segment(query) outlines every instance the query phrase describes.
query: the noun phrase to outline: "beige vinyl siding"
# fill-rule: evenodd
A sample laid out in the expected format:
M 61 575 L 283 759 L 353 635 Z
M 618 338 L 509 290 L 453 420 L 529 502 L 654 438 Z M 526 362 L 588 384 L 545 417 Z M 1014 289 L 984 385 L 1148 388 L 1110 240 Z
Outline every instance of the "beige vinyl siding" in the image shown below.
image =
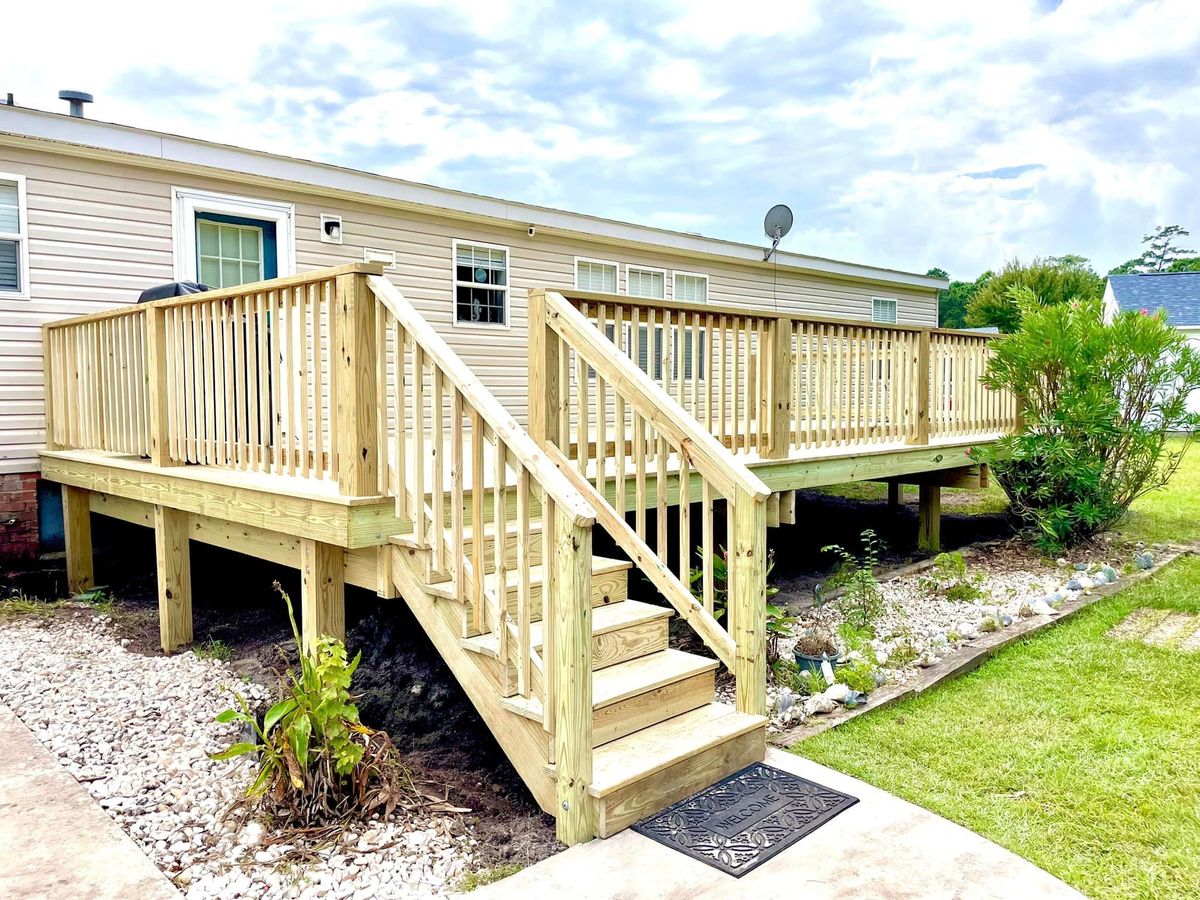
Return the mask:
M 771 266 L 692 256 L 542 233 L 531 238 L 524 227 L 510 227 L 341 200 L 319 203 L 310 195 L 275 184 L 252 187 L 235 182 L 160 171 L 119 160 L 99 161 L 38 150 L 0 146 L 0 171 L 27 176 L 31 299 L 0 301 L 0 472 L 33 471 L 44 439 L 40 329 L 42 322 L 132 303 L 143 288 L 173 279 L 172 185 L 295 204 L 295 256 L 297 271 L 362 260 L 364 247 L 396 251 L 396 267 L 386 274 L 522 422 L 528 408 L 526 291 L 533 286 L 572 288 L 576 255 L 617 262 L 620 293 L 624 293 L 628 265 L 667 269 L 667 297 L 671 297 L 674 270 L 709 275 L 709 303 L 785 309 L 870 320 L 873 297 L 897 298 L 899 322 L 934 325 L 937 317 L 935 292 L 780 271 L 775 299 Z M 454 323 L 452 245 L 455 239 L 508 246 L 510 279 L 508 327 Z M 341 245 L 320 242 L 319 218 L 322 213 L 342 216 L 343 240 Z

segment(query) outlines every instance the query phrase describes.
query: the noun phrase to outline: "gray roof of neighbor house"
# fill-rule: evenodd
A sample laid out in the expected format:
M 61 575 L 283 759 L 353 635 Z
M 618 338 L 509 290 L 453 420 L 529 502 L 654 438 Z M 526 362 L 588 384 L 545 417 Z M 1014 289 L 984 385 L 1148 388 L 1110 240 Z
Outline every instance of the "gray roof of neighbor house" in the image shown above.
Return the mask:
M 1110 276 L 1109 280 L 1116 303 L 1121 310 L 1136 310 L 1143 309 L 1152 312 L 1162 309 L 1166 310 L 1169 323 L 1177 327 L 1200 325 L 1200 272 L 1177 272 Z

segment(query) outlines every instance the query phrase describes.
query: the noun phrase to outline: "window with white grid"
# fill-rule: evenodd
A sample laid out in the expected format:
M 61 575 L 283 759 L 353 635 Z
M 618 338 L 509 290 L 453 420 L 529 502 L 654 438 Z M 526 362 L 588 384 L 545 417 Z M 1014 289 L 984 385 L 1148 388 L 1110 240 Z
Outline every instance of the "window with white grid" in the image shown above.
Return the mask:
M 28 296 L 27 274 L 28 270 L 27 255 L 25 184 L 22 176 L 0 174 L 0 297 L 23 298 Z
M 676 272 L 674 276 L 674 300 L 683 302 L 706 303 L 708 299 L 708 276 L 690 273 Z
M 617 263 L 581 258 L 576 258 L 575 285 L 578 290 L 608 293 L 618 293 L 617 278 Z
M 894 299 L 878 298 L 872 298 L 872 321 L 880 323 L 893 324 L 897 323 L 897 301 Z
M 627 292 L 629 296 L 657 299 L 665 299 L 666 274 L 664 270 L 630 266 L 627 269 Z
M 507 319 L 509 281 L 507 248 L 483 244 L 454 242 L 454 276 L 456 321 L 460 323 L 506 325 Z

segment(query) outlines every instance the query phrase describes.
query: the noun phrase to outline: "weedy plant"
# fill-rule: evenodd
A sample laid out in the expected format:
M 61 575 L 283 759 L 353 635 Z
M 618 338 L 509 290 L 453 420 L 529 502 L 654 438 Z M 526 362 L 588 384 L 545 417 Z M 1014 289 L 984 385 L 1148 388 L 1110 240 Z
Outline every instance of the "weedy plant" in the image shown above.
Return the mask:
M 943 597 L 949 601 L 968 602 L 985 597 L 980 587 L 983 577 L 981 573 L 969 571 L 961 551 L 939 553 L 934 559 L 933 566 L 919 580 L 920 585 L 927 593 Z
M 221 760 L 244 756 L 256 757 L 257 775 L 236 808 L 264 812 L 286 826 L 302 828 L 340 823 L 376 812 L 386 816 L 398 807 L 411 808 L 419 798 L 388 734 L 363 726 L 349 689 L 362 654 L 349 661 L 342 641 L 320 637 L 310 655 L 304 652 L 289 596 L 276 582 L 275 587 L 285 603 L 299 659 L 299 676 L 289 670 L 283 678 L 280 692 L 284 698 L 270 707 L 260 721 L 242 696 L 234 692 L 237 708 L 225 710 L 216 717 L 218 722 L 244 724 L 255 738 L 237 742 L 211 758 Z
M 875 625 L 886 610 L 886 601 L 875 574 L 884 545 L 872 528 L 861 533 L 862 554 L 858 556 L 839 545 L 829 545 L 822 548 L 822 552 L 834 554 L 840 561 L 837 572 L 826 584 L 831 587 L 841 587 L 842 593 L 835 601 L 844 621 L 853 629 L 874 632 Z
M 774 664 L 779 658 L 779 643 L 782 638 L 789 635 L 796 620 L 783 609 L 769 602 L 766 605 L 766 639 L 768 664 Z M 713 614 L 715 619 L 723 624 L 727 621 L 728 599 L 728 576 L 727 551 L 722 547 L 712 555 L 713 577 Z M 693 595 L 703 601 L 703 569 L 693 569 L 690 574 L 690 585 Z M 771 550 L 768 555 L 766 597 L 768 601 L 779 593 L 779 588 L 769 583 L 774 564 L 774 554 Z

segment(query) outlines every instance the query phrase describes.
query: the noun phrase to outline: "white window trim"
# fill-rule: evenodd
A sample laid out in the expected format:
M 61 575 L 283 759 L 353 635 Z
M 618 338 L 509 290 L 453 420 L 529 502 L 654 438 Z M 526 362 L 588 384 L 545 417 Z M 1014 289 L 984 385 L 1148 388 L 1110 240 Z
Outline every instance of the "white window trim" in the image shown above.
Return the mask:
M 671 290 L 673 287 L 673 280 L 669 276 L 668 269 L 636 264 L 626 264 L 626 295 L 633 297 L 639 297 L 642 299 L 657 299 L 666 300 L 671 299 Z M 664 294 L 663 298 L 646 297 L 642 295 L 635 295 L 629 289 L 629 276 L 631 271 L 658 273 L 663 276 Z
M 224 194 L 193 188 L 172 187 L 173 230 L 174 258 L 173 262 L 174 278 L 178 281 L 198 281 L 195 218 L 197 211 L 272 221 L 276 227 L 277 275 L 283 277 L 295 274 L 295 210 L 293 204 Z
M 28 211 L 25 175 L 0 173 L 0 181 L 16 182 L 17 190 L 18 220 L 18 234 L 6 233 L 0 235 L 5 240 L 16 240 L 18 247 L 18 276 L 20 284 L 20 291 L 0 291 L 0 299 L 8 299 L 25 300 L 30 299 Z
M 871 321 L 878 324 L 898 324 L 899 320 L 899 306 L 897 298 L 881 297 L 871 297 Z M 876 301 L 892 304 L 896 314 L 894 322 L 884 322 L 875 318 L 875 305 Z
M 574 288 L 580 290 L 578 275 L 579 271 L 578 266 L 580 262 L 583 262 L 613 267 L 615 274 L 615 294 L 621 294 L 621 268 L 619 263 L 615 261 L 583 256 L 575 256 L 573 266 Z
M 469 329 L 510 329 L 512 293 L 512 253 L 508 246 L 468 239 L 453 239 L 450 264 L 450 280 L 451 290 L 450 317 L 453 326 Z M 499 323 L 460 321 L 457 316 L 457 288 L 459 284 L 456 275 L 458 247 L 464 245 L 494 250 L 500 250 L 505 253 L 506 267 L 506 283 L 503 287 L 504 293 L 504 321 Z M 490 289 L 501 289 L 497 286 L 489 286 Z
M 693 272 L 678 270 L 673 270 L 671 279 L 672 287 L 672 296 L 676 297 L 675 284 L 676 279 L 681 276 L 696 278 L 703 280 L 705 289 L 705 299 L 700 302 L 709 303 L 710 280 L 708 275 L 703 273 Z M 697 302 L 695 301 L 679 301 L 682 302 Z

